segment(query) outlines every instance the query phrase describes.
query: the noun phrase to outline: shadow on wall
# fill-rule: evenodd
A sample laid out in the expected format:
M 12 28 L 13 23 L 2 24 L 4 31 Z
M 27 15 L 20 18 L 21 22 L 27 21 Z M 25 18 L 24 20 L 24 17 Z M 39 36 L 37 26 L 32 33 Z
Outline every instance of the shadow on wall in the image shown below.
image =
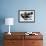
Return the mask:
M 5 22 L 5 17 L 4 16 L 0 16 L 0 46 L 3 46 L 3 35 L 4 33 L 2 31 L 2 26 Z
M 4 40 L 3 33 L 0 33 L 0 46 L 4 46 L 3 43 Z
M 5 23 L 5 17 L 4 16 L 0 16 L 0 33 L 2 33 L 2 25 L 6 24 Z

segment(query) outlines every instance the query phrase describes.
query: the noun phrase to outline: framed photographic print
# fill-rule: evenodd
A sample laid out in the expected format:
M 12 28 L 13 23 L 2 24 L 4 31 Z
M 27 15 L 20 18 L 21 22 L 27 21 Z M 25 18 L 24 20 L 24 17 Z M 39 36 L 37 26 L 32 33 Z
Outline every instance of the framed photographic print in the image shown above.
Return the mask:
M 18 21 L 24 23 L 26 22 L 27 23 L 31 22 L 32 23 L 36 22 L 35 21 L 35 10 L 19 10 L 18 13 Z

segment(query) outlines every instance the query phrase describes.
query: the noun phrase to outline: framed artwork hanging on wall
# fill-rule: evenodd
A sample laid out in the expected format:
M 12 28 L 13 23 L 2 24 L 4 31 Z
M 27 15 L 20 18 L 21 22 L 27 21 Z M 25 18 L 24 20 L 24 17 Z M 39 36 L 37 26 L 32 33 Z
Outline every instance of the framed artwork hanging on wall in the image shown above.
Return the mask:
M 34 23 L 35 21 L 35 10 L 18 10 L 18 22 L 23 23 Z

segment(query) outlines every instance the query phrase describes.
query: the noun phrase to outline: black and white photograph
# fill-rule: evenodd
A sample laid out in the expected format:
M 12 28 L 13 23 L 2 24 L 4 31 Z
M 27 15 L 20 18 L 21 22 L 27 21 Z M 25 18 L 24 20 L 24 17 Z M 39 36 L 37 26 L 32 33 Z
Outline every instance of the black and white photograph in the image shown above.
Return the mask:
M 34 23 L 35 21 L 35 10 L 19 10 L 18 13 L 18 21 L 21 22 L 27 22 L 28 23 L 29 22 Z

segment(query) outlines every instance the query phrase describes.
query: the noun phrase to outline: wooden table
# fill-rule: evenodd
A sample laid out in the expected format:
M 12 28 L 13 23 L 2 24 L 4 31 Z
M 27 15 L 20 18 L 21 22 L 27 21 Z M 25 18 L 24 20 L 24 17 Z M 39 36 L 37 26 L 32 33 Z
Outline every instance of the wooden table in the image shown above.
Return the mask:
M 39 35 L 25 35 L 26 32 L 11 32 L 11 35 L 8 35 L 6 31 L 4 34 L 4 46 L 43 46 L 43 35 L 39 32 L 34 32 L 32 33 L 37 33 Z

